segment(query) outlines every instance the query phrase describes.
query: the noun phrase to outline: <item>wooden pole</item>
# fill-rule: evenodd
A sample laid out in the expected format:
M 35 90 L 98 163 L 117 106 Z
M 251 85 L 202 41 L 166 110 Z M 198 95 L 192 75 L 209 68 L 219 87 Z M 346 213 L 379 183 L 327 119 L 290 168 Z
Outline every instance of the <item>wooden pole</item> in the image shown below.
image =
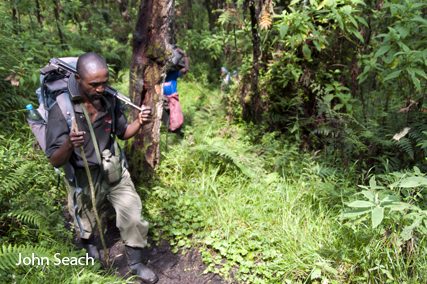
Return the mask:
M 103 245 L 105 260 L 106 260 L 107 268 L 109 268 L 109 260 L 105 243 L 103 235 L 103 233 L 99 216 L 97 210 L 95 200 L 95 192 L 91 175 L 87 160 L 85 154 L 83 147 L 84 146 L 80 146 L 81 155 L 83 159 L 91 191 L 91 196 L 93 208 L 97 222 L 102 244 Z M 73 130 L 78 133 L 78 126 L 74 117 L 72 117 Z

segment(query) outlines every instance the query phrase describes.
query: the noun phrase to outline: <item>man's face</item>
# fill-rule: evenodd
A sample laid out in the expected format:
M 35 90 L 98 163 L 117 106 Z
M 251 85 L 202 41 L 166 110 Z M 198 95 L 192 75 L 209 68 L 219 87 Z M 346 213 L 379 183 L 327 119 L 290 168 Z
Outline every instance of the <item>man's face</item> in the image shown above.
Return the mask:
M 99 101 L 103 95 L 108 84 L 109 77 L 109 73 L 108 69 L 103 68 L 95 71 L 90 71 L 83 76 L 76 75 L 76 80 L 80 86 L 80 91 L 91 103 Z
M 222 70 L 221 69 L 221 74 L 224 75 L 226 74 L 226 72 Z

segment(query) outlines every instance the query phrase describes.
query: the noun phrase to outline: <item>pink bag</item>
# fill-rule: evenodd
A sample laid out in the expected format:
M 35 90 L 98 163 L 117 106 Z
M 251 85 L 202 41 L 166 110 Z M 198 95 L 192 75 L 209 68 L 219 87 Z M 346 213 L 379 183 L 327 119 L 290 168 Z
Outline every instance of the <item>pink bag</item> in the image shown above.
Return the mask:
M 175 93 L 167 97 L 169 98 L 170 114 L 170 127 L 172 131 L 176 130 L 177 129 L 183 124 L 184 120 L 183 114 L 181 108 L 180 102 L 179 101 L 179 97 L 178 93 Z

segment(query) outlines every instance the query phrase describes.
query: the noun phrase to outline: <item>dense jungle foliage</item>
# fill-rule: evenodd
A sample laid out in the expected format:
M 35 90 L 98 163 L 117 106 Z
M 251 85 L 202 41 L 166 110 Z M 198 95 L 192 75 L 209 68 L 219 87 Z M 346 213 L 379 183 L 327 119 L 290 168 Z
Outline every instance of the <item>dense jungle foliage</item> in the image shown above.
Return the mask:
M 424 191 L 426 187 L 427 107 L 424 101 L 427 79 L 427 37 L 426 2 L 411 0 L 364 1 L 360 0 L 289 1 L 257 0 L 176 0 L 170 33 L 171 39 L 191 56 L 190 71 L 178 84 L 185 120 L 183 140 L 170 133 L 166 145 L 166 130 L 162 129 L 161 162 L 150 184 L 139 184 L 138 190 L 144 202 L 144 216 L 151 224 L 149 237 L 157 241 L 160 235 L 169 239 L 175 250 L 199 248 L 208 267 L 207 272 L 219 273 L 226 281 L 244 283 L 427 283 L 427 209 Z M 56 189 L 56 176 L 43 152 L 35 147 L 35 138 L 26 121 L 26 104 L 38 105 L 35 91 L 40 85 L 38 70 L 52 57 L 78 56 L 89 51 L 98 52 L 107 60 L 111 73 L 110 84 L 126 94 L 128 89 L 132 34 L 137 17 L 139 1 L 125 0 L 73 1 L 15 0 L 0 2 L 0 122 L 0 280 L 6 283 L 124 283 L 97 264 L 93 266 L 16 266 L 19 254 L 44 256 L 52 259 L 55 253 L 77 257 L 85 255 L 72 244 L 73 235 L 65 226 L 64 212 L 67 190 L 63 183 Z M 222 65 L 228 69 L 233 82 L 220 92 Z

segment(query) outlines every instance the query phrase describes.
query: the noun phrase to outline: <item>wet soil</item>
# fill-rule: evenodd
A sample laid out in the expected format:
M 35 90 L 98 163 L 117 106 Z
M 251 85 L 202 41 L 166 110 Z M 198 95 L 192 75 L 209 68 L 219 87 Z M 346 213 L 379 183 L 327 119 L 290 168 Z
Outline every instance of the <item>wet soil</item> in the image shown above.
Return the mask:
M 159 278 L 158 284 L 221 284 L 226 283 L 219 275 L 209 273 L 204 275 L 203 273 L 207 266 L 201 259 L 201 254 L 194 248 L 185 250 L 181 249 L 175 254 L 171 252 L 173 248 L 170 244 L 168 240 L 160 238 L 160 241 L 155 242 L 148 237 L 148 242 L 150 246 L 143 249 L 143 263 L 157 274 Z M 100 213 L 103 225 L 102 226 L 103 230 L 107 229 L 104 234 L 109 260 L 113 273 L 120 277 L 126 279 L 132 276 L 129 272 L 129 268 L 125 248 L 118 229 L 115 225 L 115 217 L 114 210 L 107 200 L 107 205 L 102 209 Z M 96 245 L 98 249 L 103 263 L 103 267 L 107 267 L 101 241 L 98 229 L 94 235 Z M 72 219 L 68 212 L 68 208 L 63 212 L 66 219 L 67 227 L 71 228 Z M 81 248 L 81 243 L 77 234 L 74 234 L 74 244 Z M 134 283 L 144 283 L 136 278 Z M 107 218 L 106 216 L 113 216 Z

